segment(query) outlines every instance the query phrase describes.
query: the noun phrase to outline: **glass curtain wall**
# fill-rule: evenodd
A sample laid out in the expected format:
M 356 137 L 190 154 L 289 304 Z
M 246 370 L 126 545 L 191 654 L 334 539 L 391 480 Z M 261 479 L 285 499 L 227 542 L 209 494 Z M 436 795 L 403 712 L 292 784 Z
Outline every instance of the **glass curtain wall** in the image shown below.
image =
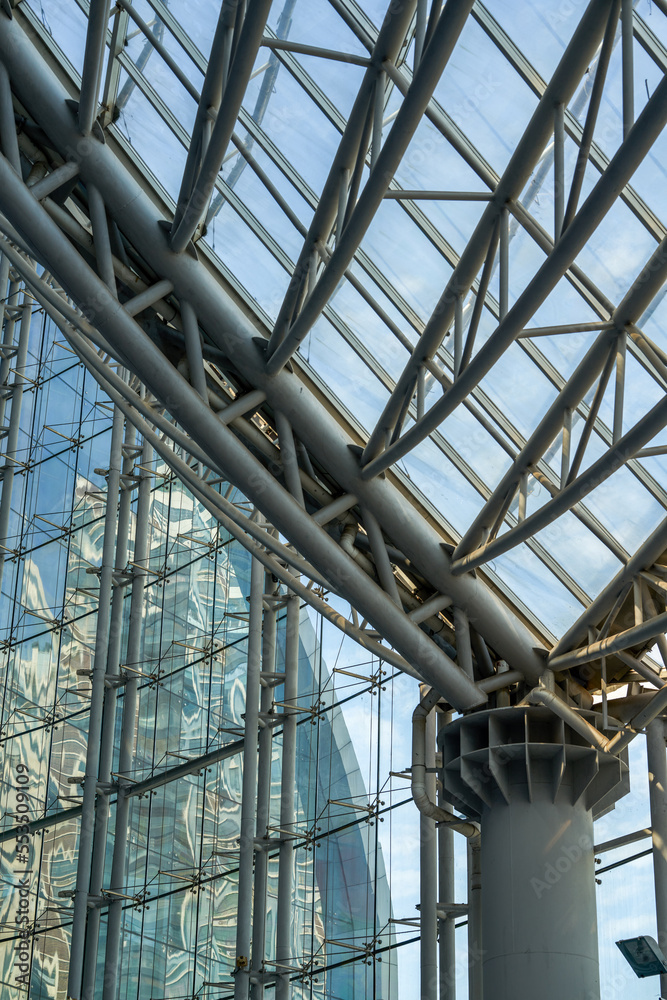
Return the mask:
M 147 456 L 130 425 L 125 427 L 120 496 L 109 496 L 109 467 L 114 409 L 31 299 L 11 285 L 4 341 L 21 345 L 5 370 L 6 426 L 2 508 L 9 506 L 2 579 L 2 886 L 0 910 L 0 980 L 4 997 L 65 998 L 81 824 L 82 790 L 91 717 L 91 672 L 99 652 L 100 595 L 106 506 L 120 503 L 106 660 L 105 710 L 114 721 L 113 756 L 106 786 L 100 769 L 97 826 L 106 823 L 102 892 L 90 903 L 100 912 L 96 995 L 101 995 L 109 903 L 122 900 L 118 998 L 232 996 L 234 971 L 251 558 L 200 506 L 161 462 Z M 265 971 L 274 973 L 279 838 L 288 836 L 296 846 L 290 966 L 294 997 L 396 997 L 395 926 L 379 829 L 391 822 L 391 806 L 409 797 L 405 780 L 391 778 L 393 693 L 386 667 L 330 634 L 330 626 L 301 608 L 297 699 L 287 706 L 281 682 L 270 689 L 271 773 Z M 280 829 L 282 716 L 289 711 L 297 715 L 296 820 L 289 830 Z M 123 893 L 110 894 L 119 777 L 139 790 L 130 794 Z M 276 618 L 275 674 L 284 670 L 286 601 L 267 577 L 264 620 Z M 142 479 L 150 479 L 147 559 L 135 560 L 138 487 Z M 138 702 L 131 729 L 131 767 L 119 774 L 127 678 L 134 681 Z M 132 591 L 140 586 L 144 597 L 139 658 L 127 658 Z M 226 757 L 183 775 L 183 764 L 227 747 Z M 122 552 L 122 506 L 129 510 L 128 547 Z M 245 500 L 223 482 L 219 488 L 242 506 Z M 401 756 L 398 772 L 410 762 Z

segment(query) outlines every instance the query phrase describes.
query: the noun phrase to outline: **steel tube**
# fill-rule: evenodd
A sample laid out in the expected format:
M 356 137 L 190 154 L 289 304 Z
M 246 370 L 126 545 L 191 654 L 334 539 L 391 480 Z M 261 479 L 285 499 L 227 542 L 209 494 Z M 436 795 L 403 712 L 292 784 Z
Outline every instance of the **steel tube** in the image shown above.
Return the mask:
M 4 544 L 7 542 L 15 471 L 18 461 L 16 457 L 18 451 L 21 411 L 25 384 L 23 373 L 26 367 L 32 314 L 32 294 L 24 292 L 21 313 L 17 351 L 15 358 L 15 383 L 11 397 L 11 409 L 4 460 L 4 469 L 0 502 L 0 538 Z M 0 559 L 0 588 L 4 572 L 5 552 Z M 15 321 L 11 320 L 12 333 L 15 327 Z M 1 413 L 4 418 L 4 399 Z
M 285 51 L 300 54 L 304 54 L 366 67 L 371 63 L 369 58 L 354 54 L 302 43 L 291 40 L 264 36 L 261 45 L 273 51 Z
M 438 932 L 437 899 L 438 879 L 437 867 L 438 863 L 436 821 L 427 814 L 420 812 L 420 850 L 419 854 L 420 866 L 420 964 L 421 1000 L 438 1000 L 438 949 L 437 942 Z M 436 713 L 432 709 L 424 720 L 424 738 L 425 788 L 430 801 L 435 802 L 436 796 L 435 751 L 436 723 Z
M 549 657 L 548 662 L 550 669 L 557 670 L 569 669 L 613 653 L 646 643 L 667 631 L 667 611 L 647 620 L 635 626 L 571 652 Z
M 295 808 L 296 758 L 297 742 L 297 714 L 286 708 L 282 734 L 282 753 L 280 819 L 281 838 L 278 865 L 278 891 L 276 921 L 276 942 L 275 957 L 278 964 L 278 973 L 275 992 L 276 1000 L 291 1000 L 291 984 L 289 972 L 281 971 L 281 965 L 289 967 L 293 960 L 293 938 L 294 846 L 296 813 Z M 284 652 L 285 672 L 283 701 L 288 705 L 294 705 L 298 696 L 299 640 L 300 599 L 292 592 L 287 598 L 285 642 Z
M 476 837 L 479 832 L 478 825 L 459 818 L 453 813 L 437 805 L 427 783 L 427 718 L 439 700 L 438 692 L 432 689 L 423 696 L 412 717 L 412 746 L 411 791 L 412 797 L 421 815 L 461 833 L 467 838 Z
M 161 312 L 160 305 L 162 303 L 163 297 L 171 293 L 173 287 L 169 281 L 162 281 L 148 287 L 123 303 L 125 310 L 132 316 L 136 316 L 144 310 L 150 307 L 155 306 L 159 308 L 156 310 Z
M 3 62 L 0 62 L 0 147 L 18 175 L 21 176 L 21 165 L 19 148 L 17 137 L 16 126 L 9 75 Z
M 667 683 L 659 691 L 649 697 L 648 702 L 641 707 L 639 712 L 631 718 L 628 728 L 616 734 L 608 744 L 608 751 L 617 754 L 621 753 L 629 744 L 641 729 L 645 728 L 667 709 Z
M 621 16 L 622 38 L 622 103 L 623 139 L 627 138 L 634 122 L 634 66 L 633 9 L 634 5 L 633 0 L 622 0 Z
M 456 1000 L 456 948 L 454 920 L 449 916 L 439 920 L 438 945 L 439 1000 Z M 456 891 L 454 843 L 454 833 L 448 826 L 440 825 L 437 830 L 438 850 L 438 902 L 444 904 L 456 902 Z M 452 713 L 438 712 L 438 733 L 440 734 L 450 720 Z M 438 806 L 444 809 L 448 808 L 441 782 L 438 789 Z
M 226 151 L 228 147 L 262 36 L 271 5 L 271 0 L 249 0 L 237 49 L 234 56 L 225 92 L 225 99 L 219 110 L 207 148 L 202 159 L 201 166 L 180 218 L 173 226 L 169 242 L 174 253 L 181 253 L 192 239 L 208 205 Z
M 542 688 L 531 690 L 525 702 L 535 705 L 542 705 L 548 708 L 555 714 L 564 720 L 571 728 L 577 732 L 594 747 L 601 751 L 610 750 L 610 741 L 576 711 L 568 705 L 552 692 Z
M 253 870 L 254 866 L 257 789 L 257 749 L 259 714 L 262 631 L 262 601 L 264 574 L 262 566 L 256 559 L 251 558 L 251 569 L 245 715 L 244 726 L 244 738 L 246 749 L 243 760 L 243 776 L 241 809 L 236 944 L 236 965 L 234 985 L 234 1000 L 248 1000 L 250 983 L 249 977 L 250 967 L 253 896 Z
M 203 357 L 201 339 L 195 310 L 189 302 L 183 301 L 181 305 L 181 315 L 191 384 L 204 400 L 208 401 L 208 392 Z
M 402 604 L 390 559 L 380 525 L 370 511 L 362 508 L 362 516 L 376 569 L 382 588 L 391 598 L 398 607 L 402 609 Z
M 152 477 L 150 470 L 153 449 L 144 440 L 141 464 L 142 468 L 138 491 L 133 557 L 134 567 L 126 656 L 126 666 L 133 667 L 140 663 L 143 645 L 144 589 L 149 548 L 149 518 Z M 118 766 L 120 792 L 126 783 L 123 778 L 132 771 L 135 722 L 138 705 L 138 676 L 128 670 L 124 694 Z M 116 1000 L 119 967 L 122 914 L 123 903 L 121 898 L 112 898 L 108 910 L 102 1000 Z M 117 797 L 110 888 L 112 892 L 121 893 L 125 892 L 127 843 L 130 804 L 127 796 L 119 793 Z
M 54 192 L 60 187 L 76 177 L 79 171 L 78 163 L 74 161 L 69 161 L 56 168 L 35 183 L 30 186 L 31 193 L 37 200 L 41 200 Z
M 229 68 L 229 42 L 235 18 L 242 15 L 239 9 L 225 0 L 222 4 L 212 43 L 201 94 L 197 95 L 191 92 L 198 104 L 196 115 L 178 197 L 172 230 L 174 231 L 180 222 L 199 174 L 205 149 L 205 135 L 212 122 L 212 116 L 218 112 Z M 128 4 L 128 10 L 134 18 L 133 8 Z
M 109 793 L 112 785 L 117 689 L 112 686 L 105 691 L 102 720 L 99 763 L 99 780 L 101 784 L 96 801 L 94 834 L 90 882 L 90 895 L 97 898 L 102 892 L 106 855 L 109 812 Z M 81 1000 L 94 1000 L 100 922 L 101 912 L 99 907 L 93 907 L 88 914 Z M 125 587 L 117 581 L 114 585 L 111 607 L 106 666 L 106 674 L 118 676 L 120 663 L 124 597 Z M 121 488 L 116 538 L 115 571 L 121 573 L 127 568 L 131 504 L 131 490 Z M 135 431 L 131 425 L 126 425 L 123 452 L 122 475 L 132 474 L 135 463 L 134 453 Z
M 301 507 L 305 507 L 299 467 L 293 432 L 288 419 L 282 412 L 277 411 L 275 416 L 280 448 L 280 455 L 284 479 L 288 490 L 297 501 Z
M 565 132 L 564 117 L 565 107 L 560 101 L 555 107 L 554 118 L 554 245 L 558 240 L 562 232 L 565 209 Z
M 473 661 L 470 629 L 470 625 L 465 612 L 455 606 L 453 610 L 454 625 L 456 637 L 457 658 L 457 662 L 461 668 L 471 679 L 474 678 Z
M 179 64 L 170 54 L 166 48 L 133 6 L 130 0 L 116 0 L 116 5 L 135 22 L 150 44 L 159 54 L 184 88 L 195 101 L 199 101 L 201 96 Z
M 89 9 L 88 22 L 84 55 L 78 116 L 78 121 L 81 132 L 85 135 L 89 133 L 97 116 L 99 91 L 109 15 L 109 0 L 91 0 Z
M 269 854 L 269 837 L 273 732 L 270 722 L 274 699 L 273 688 L 267 685 L 261 688 L 260 699 L 260 721 L 258 743 L 256 829 L 252 928 L 251 997 L 255 1000 L 262 1000 L 264 993 L 264 964 L 267 948 L 267 906 Z M 261 657 L 262 673 L 270 675 L 275 673 L 276 663 L 276 629 L 277 619 L 275 598 L 278 590 L 277 582 L 266 572 L 264 591 L 265 604 L 262 631 L 262 650 Z
M 649 776 L 649 791 L 655 898 L 658 943 L 663 952 L 667 944 L 667 765 L 664 720 L 655 718 L 647 728 L 647 760 Z M 660 997 L 667 997 L 667 974 L 661 974 L 660 979 Z
M 93 185 L 89 185 L 87 189 L 89 204 L 90 217 L 92 225 L 98 274 L 115 296 L 116 293 L 116 283 L 106 210 L 102 196 L 97 188 Z
M 183 254 L 178 258 L 169 252 L 156 223 L 159 217 L 150 200 L 129 176 L 109 147 L 94 142 L 80 166 L 84 183 L 90 174 L 102 191 L 111 216 L 120 219 L 129 241 L 153 262 L 160 275 L 172 281 L 178 298 L 193 296 L 197 302 L 200 323 L 214 342 L 233 354 L 235 362 L 252 385 L 265 391 L 272 407 L 286 410 L 307 450 L 327 467 L 334 467 L 342 490 L 362 498 L 415 566 L 440 592 L 450 593 L 477 626 L 493 649 L 527 675 L 537 679 L 543 670 L 540 658 L 534 651 L 535 635 L 486 588 L 482 580 L 469 577 L 459 581 L 451 575 L 449 557 L 438 547 L 443 536 L 420 517 L 408 500 L 402 498 L 391 477 L 366 484 L 360 479 L 358 464 L 348 447 L 355 439 L 307 392 L 299 392 L 290 372 L 268 379 L 254 340 L 256 329 L 202 264 Z M 61 151 L 76 147 L 77 132 L 62 102 L 66 94 L 40 58 L 16 20 L 0 20 L 0 57 L 7 62 L 15 90 Z M 303 550 L 303 532 L 286 531 L 280 529 Z M 51 245 L 53 260 L 60 259 L 62 246 L 59 240 Z M 46 231 L 40 216 L 33 221 L 42 238 Z M 281 519 L 271 503 L 270 518 L 275 525 Z M 274 496 L 275 488 L 261 495 L 263 504 Z M 23 204 L 19 213 L 24 220 L 31 214 Z M 170 397 L 177 400 L 183 393 L 179 387 Z M 134 210 L 129 214 L 125 209 L 130 200 Z M 197 432 L 201 438 L 201 421 L 197 419 Z M 134 326 L 130 338 L 136 339 Z
M 68 981 L 68 992 L 71 997 L 81 997 L 84 953 L 91 871 L 95 810 L 101 741 L 107 655 L 108 649 L 117 518 L 117 509 L 122 458 L 123 414 L 115 409 L 112 426 L 102 556 L 99 577 L 99 592 L 97 622 L 91 684 L 91 697 L 83 788 L 82 813 L 78 849 L 76 884 L 73 899 L 73 911 Z
M 482 873 L 482 855 L 481 838 L 479 835 L 467 841 L 468 898 L 468 1000 L 484 1000 L 483 957 L 484 953 L 483 946 Z
M 591 148 L 605 82 L 611 56 L 614 48 L 615 32 L 621 7 L 621 0 L 612 0 L 605 32 L 599 57 L 579 148 L 563 223 L 563 230 L 569 226 L 576 212 Z

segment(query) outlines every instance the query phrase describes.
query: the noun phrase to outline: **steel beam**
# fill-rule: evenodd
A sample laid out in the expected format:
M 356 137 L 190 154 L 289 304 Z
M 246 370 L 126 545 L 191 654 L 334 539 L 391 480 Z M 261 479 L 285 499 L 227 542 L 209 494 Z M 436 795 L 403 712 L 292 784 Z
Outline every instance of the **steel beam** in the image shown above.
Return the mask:
M 293 953 L 294 922 L 293 917 L 295 874 L 294 842 L 296 838 L 295 788 L 296 784 L 297 714 L 289 708 L 297 704 L 298 690 L 300 601 L 297 595 L 289 592 L 287 600 L 284 652 L 284 716 L 282 738 L 280 818 L 281 839 L 279 848 L 275 956 L 278 972 L 275 992 L 276 1000 L 289 1000 L 292 994 L 290 976 L 283 970 L 291 965 L 295 957 Z
M 4 418 L 5 394 L 10 395 L 11 401 L 11 409 L 4 458 L 4 469 L 2 473 L 2 489 L 0 503 L 0 538 L 5 544 L 7 540 L 11 511 L 14 477 L 20 463 L 17 458 L 18 451 L 23 394 L 26 387 L 25 372 L 27 361 L 32 313 L 33 299 L 29 292 L 24 291 L 22 304 L 20 308 L 19 334 L 14 361 L 15 383 L 12 389 L 1 380 L 0 387 L 3 396 L 0 418 Z M 16 320 L 12 318 L 7 320 L 3 346 L 13 339 Z M 4 574 L 5 549 L 0 556 L 0 588 Z M 18 306 L 18 286 L 13 294 L 14 281 L 10 285 L 10 301 L 15 299 Z M 6 369 L 6 377 L 9 378 L 9 359 L 12 355 L 8 353 L 2 364 Z M 13 345 L 10 349 L 13 355 Z
M 90 5 L 82 74 L 78 119 L 81 132 L 86 136 L 90 131 L 97 115 L 98 101 L 103 63 L 110 4 L 109 0 L 91 0 Z
M 236 50 L 225 90 L 225 99 L 218 114 L 196 179 L 187 195 L 187 202 L 179 219 L 175 218 L 170 237 L 170 248 L 177 253 L 182 252 L 194 236 L 197 227 L 206 211 L 226 151 L 230 141 L 262 37 L 272 0 L 249 0 Z M 223 81 L 215 81 L 216 59 L 211 66 L 211 96 L 221 85 Z M 187 187 L 187 177 L 184 176 L 183 196 Z M 203 97 L 210 93 L 205 86 Z M 205 108 L 202 113 L 206 114 L 209 109 Z
M 438 838 L 435 819 L 420 811 L 419 818 L 420 849 L 419 853 L 420 875 L 420 962 L 421 1000 L 438 1000 L 438 918 L 437 914 L 438 892 Z M 436 801 L 435 744 L 436 734 L 436 713 L 433 708 L 426 717 L 424 738 L 426 775 L 425 784 L 428 796 L 432 803 Z M 423 687 L 420 692 L 423 698 L 428 692 Z
M 657 934 L 659 944 L 662 950 L 667 943 L 667 763 L 665 733 L 665 722 L 661 719 L 654 719 L 647 728 L 647 756 L 653 856 L 653 864 Z M 661 974 L 660 979 L 660 997 L 667 997 L 667 974 Z
M 19 147 L 17 139 L 15 119 L 9 75 L 4 63 L 0 62 L 0 148 L 12 165 L 17 174 L 21 175 L 21 165 Z
M 145 569 L 148 557 L 148 535 L 152 477 L 150 470 L 153 449 L 144 441 L 142 457 L 142 472 L 139 484 L 134 543 L 134 570 L 126 654 L 126 664 L 131 668 L 141 662 L 143 645 L 144 599 Z M 117 798 L 110 889 L 114 893 L 121 894 L 125 892 L 126 872 L 127 838 L 129 826 L 129 797 L 121 792 L 132 769 L 135 725 L 138 702 L 138 677 L 130 668 L 125 686 L 118 764 L 120 793 Z M 122 896 L 113 897 L 109 904 L 102 995 L 103 1000 L 116 1000 L 119 967 L 122 913 Z
M 264 576 L 263 568 L 256 558 L 252 558 L 249 603 L 249 615 L 245 704 L 244 739 L 248 750 L 244 752 L 241 807 L 241 822 L 239 846 L 239 876 L 238 880 L 234 1000 L 248 1000 L 250 985 L 251 936 L 253 905 L 253 883 L 257 790 L 257 747 L 259 716 L 262 631 L 262 600 Z
M 120 483 L 124 418 L 120 411 L 116 410 L 113 417 L 106 502 L 102 556 L 100 569 L 96 637 L 91 682 L 91 701 L 87 739 L 81 823 L 78 846 L 76 885 L 73 900 L 73 912 L 68 981 L 68 995 L 77 998 L 81 997 L 85 939 L 90 885 L 96 801 L 102 731 L 103 711 L 113 578 L 118 499 Z
M 260 723 L 258 737 L 257 785 L 256 798 L 256 829 L 254 869 L 251 976 L 250 996 L 255 1000 L 264 1000 L 264 987 L 265 959 L 267 955 L 267 906 L 269 859 L 271 840 L 269 828 L 270 820 L 273 731 L 270 723 L 273 712 L 274 693 L 272 687 L 266 685 L 261 687 L 260 700 Z M 278 584 L 269 573 L 265 573 L 263 599 L 265 603 L 262 627 L 261 667 L 263 675 L 272 676 L 276 671 L 276 637 L 277 617 L 276 600 L 278 592 Z

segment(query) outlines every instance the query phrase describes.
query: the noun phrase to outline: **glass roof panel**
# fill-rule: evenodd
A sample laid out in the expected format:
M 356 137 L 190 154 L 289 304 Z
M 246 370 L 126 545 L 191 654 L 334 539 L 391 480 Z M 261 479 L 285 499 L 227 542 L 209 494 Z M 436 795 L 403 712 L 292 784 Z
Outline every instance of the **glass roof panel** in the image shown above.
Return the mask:
M 534 158 L 530 175 L 509 216 L 506 271 L 497 250 L 469 364 L 475 375 L 466 403 L 437 424 L 438 442 L 423 440 L 397 464 L 461 535 L 509 466 L 510 458 L 534 432 L 553 400 L 598 336 L 597 331 L 571 331 L 510 344 L 487 371 L 482 362 L 496 338 L 504 288 L 510 313 L 529 288 L 534 302 L 527 328 L 596 323 L 619 303 L 664 234 L 665 132 L 634 171 L 631 187 L 596 224 L 568 274 L 554 273 L 554 289 L 545 297 L 534 279 L 552 252 L 555 223 L 555 144 L 552 136 Z M 213 197 L 205 240 L 238 291 L 263 321 L 276 319 L 366 68 L 361 65 L 261 46 L 236 127 L 248 160 L 230 145 L 220 175 L 223 183 Z M 474 234 L 486 209 L 485 201 L 383 199 L 347 268 L 357 286 L 340 279 L 321 317 L 303 339 L 299 353 L 359 427 L 370 434 L 409 358 L 406 346 L 439 321 L 434 311 L 460 257 L 475 257 L 473 289 L 470 273 L 462 290 L 462 341 L 468 336 L 485 255 L 474 248 Z M 580 19 L 584 5 L 494 1 L 474 8 L 434 89 L 430 120 L 422 118 L 386 186 L 425 191 L 487 191 L 508 163 Z M 147 171 L 174 200 L 178 194 L 196 102 L 132 23 L 121 58 L 120 113 L 116 128 Z M 539 578 L 546 559 L 565 582 L 548 572 L 550 599 L 530 605 L 550 631 L 577 615 L 576 584 L 592 597 L 615 570 L 616 556 L 570 513 L 535 538 L 495 561 L 496 572 L 521 600 L 531 603 L 524 581 Z M 365 58 L 386 14 L 387 0 L 356 4 L 349 0 L 275 0 L 265 34 Z M 583 501 L 612 536 L 631 552 L 662 515 L 666 460 L 659 455 L 617 472 Z M 218 16 L 218 3 L 140 0 L 135 7 L 199 91 Z M 622 57 L 618 30 L 578 205 L 605 179 L 603 170 L 622 142 Z M 635 4 L 635 117 L 639 116 L 663 77 L 667 19 L 647 0 Z M 33 7 L 38 22 L 80 73 L 85 39 L 85 1 L 49 0 Z M 626 433 L 664 393 L 662 362 L 637 362 L 638 348 L 630 343 L 625 370 L 624 413 L 616 431 Z M 574 174 L 581 128 L 586 118 L 599 49 L 581 80 L 572 80 L 563 147 L 566 192 Z M 603 456 L 612 442 L 617 376 L 612 371 L 581 469 Z M 430 344 L 449 386 L 459 347 L 451 318 L 439 344 Z M 640 321 L 660 350 L 667 351 L 661 292 Z M 562 459 L 562 433 L 558 426 L 538 464 L 558 488 Z M 389 79 L 381 138 L 386 143 L 405 93 Z M 597 385 L 596 379 L 573 414 L 571 455 L 577 447 Z M 414 72 L 414 40 L 409 35 L 394 68 L 408 84 Z M 319 234 L 320 276 L 339 239 L 334 213 L 330 231 Z M 425 411 L 442 405 L 444 389 L 429 373 L 423 382 Z M 526 513 L 540 509 L 550 497 L 531 476 Z M 370 148 L 361 150 L 360 194 L 373 182 Z M 414 433 L 418 399 L 414 397 L 402 431 Z M 501 535 L 515 524 L 518 500 L 513 498 Z M 619 523 L 618 496 L 633 511 Z M 658 430 L 656 442 L 667 442 L 667 432 Z

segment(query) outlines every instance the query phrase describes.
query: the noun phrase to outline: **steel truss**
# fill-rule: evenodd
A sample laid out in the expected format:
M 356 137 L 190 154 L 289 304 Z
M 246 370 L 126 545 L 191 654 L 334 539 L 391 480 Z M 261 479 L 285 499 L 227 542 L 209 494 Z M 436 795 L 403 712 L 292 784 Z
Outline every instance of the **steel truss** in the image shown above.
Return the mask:
M 378 32 L 352 3 L 333 3 L 368 51 L 367 58 L 289 42 L 266 29 L 269 2 L 223 3 L 208 63 L 159 0 L 150 0 L 157 15 L 206 75 L 199 94 L 160 39 L 125 0 L 117 5 L 110 32 L 108 2 L 81 2 L 89 23 L 82 79 L 68 78 L 30 13 L 6 6 L 0 14 L 0 220 L 3 282 L 13 275 L 5 316 L 0 382 L 25 363 L 31 301 L 39 303 L 116 406 L 109 485 L 110 496 L 134 466 L 122 437 L 124 418 L 220 523 L 253 553 L 248 698 L 258 709 L 245 715 L 245 745 L 260 743 L 256 775 L 246 759 L 237 953 L 246 958 L 263 951 L 261 905 L 252 916 L 249 900 L 265 896 L 266 856 L 254 842 L 265 835 L 272 731 L 261 726 L 260 675 L 271 673 L 270 628 L 261 635 L 257 610 L 268 580 L 287 587 L 291 669 L 286 666 L 285 701 L 294 682 L 294 609 L 302 599 L 369 651 L 431 686 L 447 708 L 462 711 L 524 699 L 547 706 L 600 749 L 618 754 L 648 725 L 655 758 L 667 699 L 666 521 L 630 556 L 583 503 L 585 496 L 624 466 L 665 506 L 667 496 L 640 460 L 666 450 L 650 444 L 667 423 L 664 398 L 626 430 L 624 397 L 627 356 L 638 362 L 663 393 L 667 387 L 667 356 L 638 325 L 659 300 L 667 274 L 666 230 L 630 185 L 667 122 L 667 80 L 665 76 L 634 120 L 633 47 L 639 43 L 664 74 L 667 55 L 630 3 L 591 0 L 550 82 L 543 81 L 480 2 L 449 0 L 442 9 L 414 0 L 390 11 Z M 106 657 L 114 575 L 126 563 L 127 509 L 108 508 L 100 591 L 99 658 L 92 670 L 91 717 L 72 943 L 71 995 L 93 988 L 94 966 L 84 961 L 84 932 L 96 942 L 99 913 L 89 900 L 100 895 L 110 789 L 124 802 L 133 792 L 111 782 Z M 502 176 L 494 173 L 433 95 L 468 18 L 474 18 L 537 95 L 536 109 Z M 129 18 L 197 102 L 196 124 L 189 137 L 155 93 L 150 99 L 189 152 L 178 199 L 172 202 L 142 170 L 113 124 L 121 68 L 130 74 L 131 86 L 150 91 L 145 76 L 122 51 Z M 323 189 L 316 197 L 241 105 L 258 51 L 263 45 L 327 112 L 342 135 Z M 395 199 L 451 266 L 451 276 L 429 320 L 422 324 L 364 252 L 361 242 L 385 198 Z M 220 271 L 201 237 L 224 199 L 249 223 L 292 276 L 276 321 L 271 327 Z M 340 411 L 297 350 L 324 313 L 390 393 L 383 413 L 369 435 Z M 611 302 L 577 264 L 577 257 L 620 197 L 658 244 L 620 302 Z M 526 543 L 586 606 L 579 620 L 557 642 L 502 588 L 488 563 Z M 478 489 L 483 504 L 461 537 L 434 513 L 395 464 L 429 436 Z M 558 395 L 526 439 L 493 406 L 480 382 L 517 343 L 549 377 Z M 464 192 L 403 190 L 394 176 L 422 119 L 428 119 L 474 170 L 487 190 Z M 547 551 L 536 534 L 570 511 L 623 563 L 614 579 L 593 601 Z M 292 262 L 219 174 L 231 143 L 303 237 L 298 258 Z M 350 281 L 408 351 L 410 357 L 396 381 L 336 313 L 333 299 L 341 279 Z M 494 488 L 484 483 L 447 441 L 440 426 L 459 406 L 471 411 L 506 452 L 511 464 Z M 351 63 L 365 71 L 348 119 L 328 103 L 296 58 L 301 54 Z M 594 142 L 596 118 L 620 21 L 623 66 L 623 126 L 616 153 L 608 158 Z M 478 224 L 460 255 L 431 226 L 419 200 L 454 198 L 483 203 Z M 533 316 L 563 277 L 575 287 L 600 322 L 531 328 Z M 546 252 L 545 261 L 510 308 L 509 245 L 519 226 Z M 238 122 L 315 209 L 309 227 L 300 222 L 235 130 Z M 569 378 L 555 372 L 539 349 L 538 338 L 593 332 L 595 341 Z M 554 167 L 554 225 L 550 234 L 532 217 L 525 186 Z M 14 385 L 0 513 L 0 533 L 6 536 L 21 399 L 21 379 Z M 293 815 L 294 717 L 286 717 L 283 750 L 283 824 Z M 294 860 L 292 841 L 280 843 L 279 913 L 288 913 Z M 622 683 L 651 686 L 612 708 L 618 734 L 609 738 L 608 688 Z M 215 489 L 223 478 L 235 484 L 265 517 L 244 514 Z M 109 903 L 108 968 L 116 967 L 121 900 Z M 407 336 L 369 291 L 373 281 L 400 312 L 417 338 Z M 583 127 L 569 109 L 594 66 L 590 99 Z M 527 498 L 530 477 L 546 485 L 550 501 L 529 514 Z M 603 726 L 598 731 L 577 714 L 592 705 L 592 693 L 602 697 Z M 566 135 L 579 146 L 573 179 L 566 193 L 564 151 Z M 236 997 L 247 996 L 259 968 L 254 958 L 237 980 Z M 404 98 L 391 128 L 384 120 L 387 97 L 394 88 Z M 598 415 L 613 375 L 613 425 L 607 428 Z M 141 608 L 133 590 L 131 643 L 139 643 Z M 476 343 L 485 310 L 495 328 L 481 348 Z M 122 887 L 124 856 L 114 856 L 112 886 Z M 122 845 L 128 810 L 116 811 L 116 843 Z M 591 193 L 581 202 L 585 171 L 600 171 Z M 123 678 L 128 720 L 137 680 Z M 443 395 L 426 409 L 427 382 L 440 385 Z M 289 996 L 288 975 L 276 973 L 276 996 Z M 586 458 L 594 434 L 604 451 L 591 465 Z M 548 462 L 557 443 L 561 449 L 560 477 Z M 665 667 L 645 657 L 656 639 Z M 584 423 L 576 449 L 571 446 L 574 418 Z M 289 942 L 277 942 L 277 962 L 288 961 Z M 432 881 L 433 857 L 424 858 L 424 885 Z M 105 82 L 100 75 L 107 44 L 111 52 Z M 349 618 L 340 615 L 337 598 L 350 604 Z M 498 300 L 488 291 L 498 271 Z M 112 974 L 103 996 L 116 996 Z M 435 948 L 423 960 L 432 969 Z

